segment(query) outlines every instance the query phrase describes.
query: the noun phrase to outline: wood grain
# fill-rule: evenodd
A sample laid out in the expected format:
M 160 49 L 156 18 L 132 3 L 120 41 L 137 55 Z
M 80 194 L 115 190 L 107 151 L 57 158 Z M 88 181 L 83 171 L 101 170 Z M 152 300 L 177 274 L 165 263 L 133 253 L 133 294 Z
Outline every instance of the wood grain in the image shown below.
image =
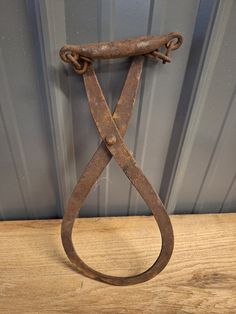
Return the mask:
M 0 313 L 165 313 L 236 313 L 236 214 L 217 214 L 215 215 L 184 215 L 171 217 L 175 234 L 175 247 L 173 257 L 165 270 L 153 280 L 139 285 L 124 287 L 116 287 L 94 281 L 80 275 L 72 268 L 63 251 L 60 239 L 60 220 L 0 222 Z M 90 265 L 96 269 L 114 275 L 130 275 L 146 269 L 155 259 L 160 247 L 160 237 L 153 217 L 123 217 L 119 218 L 99 218 L 79 219 L 76 223 L 74 235 L 76 246 L 81 257 Z

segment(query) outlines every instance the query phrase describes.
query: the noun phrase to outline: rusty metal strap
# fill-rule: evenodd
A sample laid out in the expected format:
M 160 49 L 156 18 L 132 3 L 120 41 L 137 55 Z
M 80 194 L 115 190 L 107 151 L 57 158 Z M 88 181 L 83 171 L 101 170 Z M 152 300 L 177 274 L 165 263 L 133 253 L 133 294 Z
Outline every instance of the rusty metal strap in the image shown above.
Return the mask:
M 81 273 L 91 278 L 111 284 L 118 285 L 127 285 L 136 284 L 150 279 L 157 275 L 167 264 L 171 256 L 174 244 L 172 227 L 169 218 L 163 205 L 160 199 L 145 176 L 137 165 L 135 160 L 124 143 L 123 138 L 125 134 L 131 114 L 137 92 L 143 66 L 144 56 L 136 56 L 133 60 L 129 70 L 125 84 L 113 115 L 111 114 L 96 76 L 95 71 L 90 64 L 83 76 L 90 109 L 102 141 L 94 155 L 86 167 L 75 188 L 71 196 L 63 218 L 61 234 L 62 236 L 62 242 L 66 253 L 70 260 L 77 268 Z M 77 254 L 72 241 L 72 233 L 74 222 L 84 201 L 92 187 L 112 157 L 113 157 L 140 194 L 151 210 L 161 232 L 162 246 L 160 253 L 155 263 L 149 269 L 142 273 L 131 277 L 122 277 L 110 276 L 96 271 L 84 263 Z

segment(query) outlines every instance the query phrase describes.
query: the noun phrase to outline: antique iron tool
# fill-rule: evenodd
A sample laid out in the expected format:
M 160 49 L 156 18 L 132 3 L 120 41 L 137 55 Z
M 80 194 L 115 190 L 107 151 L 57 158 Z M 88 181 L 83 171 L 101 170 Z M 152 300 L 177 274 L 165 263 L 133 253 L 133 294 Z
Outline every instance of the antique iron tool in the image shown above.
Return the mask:
M 71 64 L 76 72 L 83 75 L 84 83 L 92 116 L 102 140 L 100 145 L 89 162 L 74 189 L 70 198 L 63 217 L 61 233 L 62 241 L 67 256 L 80 272 L 86 276 L 100 281 L 115 285 L 130 285 L 140 283 L 151 279 L 164 269 L 170 259 L 174 245 L 174 240 L 172 226 L 168 215 L 159 197 L 141 170 L 137 165 L 135 160 L 124 143 L 123 138 L 127 129 L 131 115 L 137 92 L 144 61 L 144 56 L 149 56 L 154 59 L 161 59 L 163 63 L 170 62 L 170 52 L 180 47 L 182 43 L 182 36 L 178 33 L 170 33 L 162 36 L 144 36 L 132 39 L 118 41 L 84 45 L 67 45 L 60 49 L 60 56 L 63 61 Z M 160 230 L 162 241 L 162 245 L 160 253 L 157 259 L 151 267 L 144 272 L 131 277 L 119 277 L 107 275 L 96 271 L 84 263 L 77 254 L 72 242 L 72 234 L 73 226 L 82 205 L 92 187 L 110 161 L 113 156 L 114 158 L 125 174 L 140 194 L 151 210 Z M 133 57 L 123 89 L 113 114 L 110 111 L 98 81 L 92 64 L 95 59 L 109 59 L 114 58 L 129 57 Z M 162 53 L 160 49 L 166 49 Z

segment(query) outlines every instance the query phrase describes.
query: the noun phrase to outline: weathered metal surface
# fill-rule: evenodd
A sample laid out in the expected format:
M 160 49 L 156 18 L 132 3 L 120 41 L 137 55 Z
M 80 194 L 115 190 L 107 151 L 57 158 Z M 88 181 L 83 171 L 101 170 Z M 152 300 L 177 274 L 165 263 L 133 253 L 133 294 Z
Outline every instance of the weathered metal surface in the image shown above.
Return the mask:
M 177 32 L 173 32 L 162 36 L 141 36 L 136 38 L 124 40 L 109 42 L 105 42 L 93 44 L 81 45 L 66 45 L 60 49 L 60 55 L 63 61 L 67 62 L 72 64 L 76 72 L 82 74 L 86 72 L 88 67 L 93 61 L 95 59 L 109 59 L 126 57 L 130 56 L 147 55 L 157 60 L 160 59 L 164 62 L 162 63 L 170 62 L 170 51 L 179 48 L 182 43 L 183 39 L 181 35 Z M 167 51 L 164 53 L 160 52 L 159 49 L 163 46 Z
M 136 39 L 105 44 L 92 44 L 88 45 L 90 54 L 85 56 L 84 61 L 84 65 L 78 70 L 83 72 L 84 83 L 92 115 L 100 135 L 103 141 L 86 167 L 71 196 L 63 218 L 61 234 L 63 246 L 68 257 L 81 273 L 91 278 L 111 284 L 118 285 L 131 285 L 146 281 L 152 278 L 162 271 L 167 264 L 171 256 L 174 245 L 174 241 L 173 232 L 170 220 L 162 203 L 159 197 L 141 170 L 137 165 L 135 160 L 124 143 L 123 138 L 125 134 L 131 114 L 137 92 L 143 66 L 144 57 L 142 56 L 145 52 L 139 53 L 135 50 L 129 49 L 129 45 L 137 48 L 139 43 L 144 44 L 143 37 Z M 161 233 L 162 243 L 162 247 L 159 255 L 156 261 L 149 269 L 142 273 L 131 277 L 118 277 L 106 275 L 96 271 L 91 268 L 84 263 L 77 254 L 72 241 L 72 232 L 75 219 L 79 213 L 81 207 L 90 190 L 113 156 L 117 163 L 134 186 L 152 211 Z M 112 116 L 107 104 L 93 68 L 87 58 L 92 56 L 92 47 L 99 50 L 102 57 L 109 56 L 116 57 L 114 52 L 108 52 L 118 46 L 119 56 L 127 56 L 134 55 L 136 56 L 133 60 L 123 89 L 115 110 Z M 153 36 L 152 38 L 159 45 L 157 49 L 163 44 L 167 47 L 166 54 L 168 59 L 170 51 L 178 48 L 182 42 L 182 36 L 176 33 L 170 33 L 178 38 L 177 44 L 173 42 L 168 35 L 162 36 Z M 152 41 L 148 40 L 146 47 L 146 55 L 154 51 Z M 108 45 L 106 54 L 102 53 L 104 45 Z M 68 59 L 75 68 L 74 60 L 67 56 Z M 76 53 L 81 53 L 80 46 L 74 46 L 78 48 Z M 98 52 L 94 52 L 93 56 L 98 56 Z M 87 47 L 83 45 L 83 52 Z M 161 58 L 165 63 L 166 59 Z M 66 51 L 63 47 L 61 51 Z M 61 53 L 61 58 L 65 61 L 63 57 Z

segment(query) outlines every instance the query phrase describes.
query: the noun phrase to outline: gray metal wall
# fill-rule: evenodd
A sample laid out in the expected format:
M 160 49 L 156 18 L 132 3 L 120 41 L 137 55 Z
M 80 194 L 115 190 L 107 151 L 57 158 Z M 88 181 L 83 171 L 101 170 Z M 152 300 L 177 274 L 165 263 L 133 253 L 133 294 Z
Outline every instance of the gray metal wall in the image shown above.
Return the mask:
M 59 60 L 58 51 L 64 43 L 84 43 L 118 39 L 146 34 L 158 34 L 174 31 L 180 31 L 185 38 L 184 45 L 173 53 L 173 61 L 170 65 L 156 64 L 147 60 L 145 66 L 136 106 L 125 140 L 141 167 L 161 196 L 171 213 L 233 211 L 236 207 L 235 161 L 236 157 L 235 137 L 236 127 L 235 77 L 236 71 L 236 42 L 234 37 L 236 1 L 199 0 L 158 1 L 150 0 L 100 0 L 96 1 L 60 0 L 0 0 L 0 7 L 0 118 L 0 165 L 1 169 L 0 186 L 0 219 L 18 219 L 60 217 L 69 195 L 77 179 L 99 143 L 99 138 L 88 108 L 86 97 L 81 78 Z M 86 201 L 81 212 L 81 216 L 148 214 L 149 210 L 113 160 L 98 180 Z M 112 110 L 119 96 L 129 64 L 129 60 L 116 60 L 97 63 L 96 68 L 103 90 Z

